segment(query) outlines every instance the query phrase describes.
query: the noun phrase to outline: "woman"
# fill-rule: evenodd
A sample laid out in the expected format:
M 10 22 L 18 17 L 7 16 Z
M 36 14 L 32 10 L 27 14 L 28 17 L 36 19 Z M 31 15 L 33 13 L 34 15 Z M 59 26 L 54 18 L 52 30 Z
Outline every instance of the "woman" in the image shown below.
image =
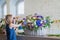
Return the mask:
M 12 15 L 10 14 L 5 16 L 7 17 L 5 18 L 6 20 L 6 28 L 7 40 L 16 40 L 16 37 L 15 28 L 21 26 L 19 25 L 14 25 L 12 22 Z

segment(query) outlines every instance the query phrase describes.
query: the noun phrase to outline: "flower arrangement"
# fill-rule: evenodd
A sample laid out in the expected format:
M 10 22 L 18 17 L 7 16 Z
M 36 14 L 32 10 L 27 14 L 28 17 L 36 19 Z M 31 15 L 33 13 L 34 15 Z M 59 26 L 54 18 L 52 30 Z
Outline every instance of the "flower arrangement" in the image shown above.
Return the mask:
M 5 33 L 5 29 L 4 31 L 5 27 L 5 19 L 1 19 L 0 24 L 0 33 L 3 34 Z
M 22 26 L 24 30 L 26 29 L 31 31 L 35 30 L 36 32 L 39 28 L 39 26 L 42 30 L 43 26 L 45 28 L 46 27 L 50 28 L 51 23 L 53 23 L 53 20 L 52 22 L 49 16 L 48 15 L 45 19 L 43 16 L 39 15 L 35 16 L 27 16 L 27 18 L 23 18 L 22 22 L 23 20 L 23 25 Z

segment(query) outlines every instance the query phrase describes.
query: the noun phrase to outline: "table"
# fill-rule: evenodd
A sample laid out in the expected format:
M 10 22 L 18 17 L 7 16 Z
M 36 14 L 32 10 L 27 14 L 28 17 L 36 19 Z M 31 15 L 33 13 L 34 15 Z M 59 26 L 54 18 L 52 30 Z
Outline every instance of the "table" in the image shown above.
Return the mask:
M 29 35 L 17 35 L 17 40 L 60 40 L 60 37 L 56 37 L 50 36 L 42 36 L 44 35 L 39 36 Z M 6 40 L 6 35 L 0 35 L 0 40 Z

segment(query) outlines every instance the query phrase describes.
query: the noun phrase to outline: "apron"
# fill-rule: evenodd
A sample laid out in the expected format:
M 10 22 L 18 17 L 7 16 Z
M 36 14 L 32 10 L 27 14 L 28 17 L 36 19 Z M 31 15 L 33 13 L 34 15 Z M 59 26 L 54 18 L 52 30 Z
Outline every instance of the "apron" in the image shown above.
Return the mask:
M 10 29 L 8 24 L 7 26 L 6 24 L 6 28 L 7 40 L 16 40 L 16 34 L 14 28 Z

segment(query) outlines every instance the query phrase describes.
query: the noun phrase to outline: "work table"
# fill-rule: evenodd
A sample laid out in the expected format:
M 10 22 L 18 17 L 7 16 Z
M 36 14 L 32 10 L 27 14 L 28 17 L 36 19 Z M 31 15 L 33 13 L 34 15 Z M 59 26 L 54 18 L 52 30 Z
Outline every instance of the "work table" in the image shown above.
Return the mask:
M 17 40 L 60 40 L 60 37 L 48 36 L 45 35 L 45 36 L 40 35 L 42 36 L 32 35 L 22 35 L 18 34 L 17 36 Z M 6 40 L 6 35 L 0 35 L 0 40 Z
M 46 36 L 40 35 L 41 36 L 33 35 L 18 35 L 18 39 L 20 36 L 22 39 L 23 40 L 60 40 L 60 37 L 50 36 L 48 36 L 44 35 Z

